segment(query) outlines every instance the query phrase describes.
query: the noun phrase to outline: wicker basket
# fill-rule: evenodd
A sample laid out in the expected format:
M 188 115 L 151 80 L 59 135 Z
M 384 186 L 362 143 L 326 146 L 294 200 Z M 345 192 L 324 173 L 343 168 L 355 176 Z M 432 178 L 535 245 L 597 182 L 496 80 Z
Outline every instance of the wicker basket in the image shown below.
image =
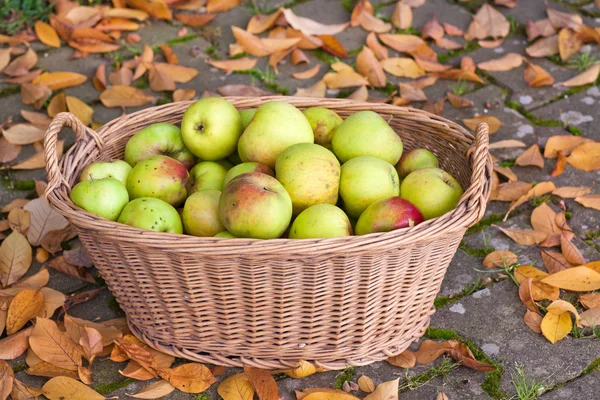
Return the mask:
M 84 167 L 93 162 L 122 158 L 128 138 L 146 126 L 159 122 L 178 124 L 190 102 L 180 102 L 146 109 L 111 121 L 96 132 L 86 127 L 72 114 L 60 113 L 53 120 L 46 134 L 45 151 L 49 183 L 46 194 L 49 204 L 72 223 L 95 264 L 127 316 L 131 331 L 155 349 L 183 358 L 227 366 L 249 365 L 264 368 L 292 367 L 300 360 L 315 361 L 330 369 L 371 363 L 400 353 L 424 333 L 446 270 L 466 230 L 483 216 L 490 189 L 491 167 L 487 125 L 480 124 L 475 137 L 453 122 L 417 109 L 344 100 L 286 97 L 228 98 L 238 109 L 255 108 L 268 101 L 283 100 L 301 109 L 317 105 L 329 108 L 345 117 L 357 111 L 369 109 L 381 114 L 402 138 L 406 149 L 425 146 L 440 159 L 440 164 L 460 182 L 465 191 L 456 210 L 412 228 L 357 237 L 307 240 L 274 239 L 270 240 L 203 238 L 146 231 L 109 221 L 83 211 L 70 201 L 69 192 Z M 56 153 L 57 135 L 65 125 L 76 133 L 76 144 L 58 161 Z

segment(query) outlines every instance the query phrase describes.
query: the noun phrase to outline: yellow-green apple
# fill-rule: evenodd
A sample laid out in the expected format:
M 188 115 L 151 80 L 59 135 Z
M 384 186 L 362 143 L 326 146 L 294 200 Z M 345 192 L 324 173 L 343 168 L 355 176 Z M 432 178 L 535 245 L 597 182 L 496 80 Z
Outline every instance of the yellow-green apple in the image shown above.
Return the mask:
M 116 161 L 104 162 L 96 162 L 89 165 L 83 170 L 80 176 L 80 181 L 90 180 L 92 179 L 96 180 L 111 177 L 121 181 L 125 186 L 126 184 L 127 178 L 132 168 L 128 163 L 122 160 L 114 160 Z
M 224 231 L 219 233 L 218 233 L 213 237 L 222 238 L 237 238 L 237 237 L 233 235 L 229 232 L 228 231 Z
M 278 155 L 275 170 L 277 179 L 291 196 L 293 207 L 293 214 L 297 215 L 310 206 L 322 203 L 333 204 L 337 203 L 340 177 L 340 164 L 334 154 L 320 145 L 309 143 L 299 143 L 289 147 Z
M 404 179 L 408 174 L 418 169 L 429 168 L 436 168 L 439 166 L 438 161 L 434 154 L 426 149 L 421 148 L 419 149 L 414 149 L 403 153 L 399 161 L 396 165 L 396 169 L 399 175 L 400 179 Z
M 81 181 L 73 188 L 70 194 L 70 198 L 74 204 L 87 211 L 112 221 L 116 221 L 122 210 L 129 201 L 129 196 L 123 183 L 116 179 L 111 177 Z
M 381 199 L 393 196 L 398 196 L 399 192 L 399 180 L 397 172 L 393 165 L 379 158 L 370 156 L 359 156 L 352 159 L 342 165 L 341 169 L 340 188 L 339 193 L 343 200 L 346 212 L 352 217 L 358 218 L 367 207 L 374 202 Z
M 363 235 L 376 232 L 387 232 L 398 229 L 414 226 L 424 221 L 423 216 L 418 208 L 413 204 L 407 200 L 397 196 L 393 196 L 385 199 L 381 199 L 373 203 L 360 215 L 355 228 L 356 235 Z
M 332 238 L 352 235 L 352 228 L 348 216 L 339 208 L 330 204 L 316 204 L 302 211 L 296 218 L 292 224 L 289 234 L 289 238 L 296 239 L 319 238 Z
M 245 130 L 251 120 L 254 116 L 256 112 L 256 109 L 247 109 L 243 110 L 240 110 L 239 113 L 241 118 L 243 130 L 244 128 Z
M 271 176 L 275 176 L 275 173 L 267 166 L 263 164 L 255 162 L 248 162 L 239 164 L 230 169 L 225 175 L 223 182 L 224 187 L 229 181 L 235 177 L 245 173 L 253 172 L 257 172 L 266 174 Z
M 358 111 L 347 118 L 334 130 L 332 141 L 332 145 L 333 151 L 340 160 L 343 163 L 355 157 L 364 156 L 371 156 L 379 158 L 393 165 L 397 163 L 401 156 L 403 148 L 401 139 L 380 115 L 372 111 Z
M 166 202 L 175 207 L 183 203 L 187 196 L 186 186 L 189 179 L 189 174 L 185 166 L 175 159 L 165 156 L 158 155 L 137 163 L 130 173 L 127 182 L 127 188 L 130 198 L 134 199 L 142 197 L 151 197 L 158 198 Z
M 240 115 L 236 108 L 225 99 L 218 97 L 207 97 L 199 100 L 190 105 L 183 115 L 181 126 L 183 140 L 187 148 L 195 155 L 201 159 L 211 161 L 222 159 L 230 155 L 234 152 L 243 129 Z
M 447 172 L 438 168 L 424 168 L 412 172 L 406 176 L 401 185 L 400 196 L 406 199 L 418 207 L 426 220 L 438 217 L 455 208 L 459 200 L 463 193 L 463 190 L 459 182 Z
M 315 143 L 325 147 L 331 150 L 331 143 L 334 130 L 344 121 L 338 114 L 331 110 L 321 107 L 312 107 L 302 111 L 309 122 L 313 131 Z
M 215 189 L 219 191 L 222 190 L 223 185 L 223 181 L 228 169 L 220 163 L 212 161 L 202 161 L 195 165 L 189 172 L 190 177 L 187 188 L 187 192 L 188 196 L 203 189 Z
M 219 203 L 219 216 L 227 231 L 237 237 L 264 239 L 278 238 L 284 233 L 290 222 L 292 215 L 292 202 L 289 195 L 284 188 L 275 178 L 268 175 L 256 172 L 241 174 L 231 180 L 223 189 Z
M 166 123 L 156 123 L 143 129 L 130 138 L 126 145 L 123 159 L 133 167 L 139 162 L 157 155 L 164 155 L 176 159 L 189 169 L 195 164 L 195 157 L 186 147 L 183 142 L 181 130 L 176 126 Z
M 184 232 L 190 235 L 202 237 L 211 237 L 225 230 L 225 228 L 221 222 L 219 217 L 218 208 L 221 191 L 213 189 L 205 189 L 196 192 L 187 198 L 182 213 L 182 220 L 184 228 Z
M 138 228 L 160 232 L 176 233 L 180 234 L 183 233 L 183 226 L 178 212 L 174 207 L 160 199 L 149 197 L 142 197 L 131 201 L 125 206 L 118 219 L 118 222 Z
M 299 143 L 314 143 L 314 137 L 310 124 L 302 113 L 295 107 L 287 103 L 274 101 L 265 103 L 258 108 L 254 116 L 240 138 L 238 145 L 238 153 L 243 162 L 257 161 L 274 169 L 277 156 L 289 146 Z

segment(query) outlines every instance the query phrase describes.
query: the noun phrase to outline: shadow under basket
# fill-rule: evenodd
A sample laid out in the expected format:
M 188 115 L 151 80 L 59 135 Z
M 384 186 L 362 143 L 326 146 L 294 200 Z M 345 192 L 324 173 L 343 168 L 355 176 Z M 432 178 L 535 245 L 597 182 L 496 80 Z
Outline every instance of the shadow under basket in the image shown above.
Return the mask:
M 343 117 L 362 110 L 371 110 L 380 114 L 403 140 L 405 149 L 427 148 L 437 156 L 441 167 L 454 176 L 464 188 L 464 194 L 455 209 L 438 218 L 426 221 L 414 227 L 390 232 L 330 239 L 278 240 L 204 238 L 147 231 L 112 222 L 84 211 L 70 202 L 69 193 L 84 167 L 93 162 L 121 159 L 128 139 L 142 128 L 161 121 L 180 125 L 183 113 L 192 102 L 179 102 L 146 109 L 111 121 L 96 132 L 86 127 L 71 113 L 59 113 L 52 122 L 45 137 L 45 153 L 49 183 L 46 194 L 49 204 L 72 223 L 98 270 L 126 314 L 132 332 L 157 350 L 190 360 L 227 366 L 248 365 L 268 369 L 292 367 L 300 360 L 317 362 L 329 370 L 371 363 L 403 352 L 412 342 L 423 335 L 433 311 L 433 304 L 448 266 L 466 230 L 483 217 L 490 190 L 492 165 L 489 153 L 488 126 L 480 123 L 475 137 L 457 124 L 443 118 L 417 109 L 345 100 L 272 96 L 256 98 L 231 97 L 227 99 L 239 109 L 255 108 L 269 101 L 285 101 L 301 109 L 316 106 L 332 109 Z M 59 161 L 56 154 L 57 136 L 64 126 L 72 127 L 77 141 Z

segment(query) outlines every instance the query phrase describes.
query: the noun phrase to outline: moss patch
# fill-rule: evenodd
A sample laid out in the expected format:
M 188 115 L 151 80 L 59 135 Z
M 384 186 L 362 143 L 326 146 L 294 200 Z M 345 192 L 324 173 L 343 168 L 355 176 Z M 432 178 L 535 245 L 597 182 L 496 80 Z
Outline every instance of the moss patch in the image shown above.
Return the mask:
M 12 368 L 14 374 L 15 374 L 26 369 L 27 367 L 27 365 L 23 364 L 24 365 L 20 365 L 14 366 Z
M 400 386 L 398 391 L 400 393 L 416 389 L 427 384 L 438 376 L 445 376 L 460 365 L 448 357 L 443 357 L 441 364 L 432 367 L 423 373 L 412 377 L 408 377 Z
M 495 250 L 492 246 L 488 246 L 481 248 L 476 248 L 469 246 L 464 240 L 460 242 L 459 248 L 462 250 L 467 254 L 474 257 L 484 257 L 486 256 Z
M 102 395 L 105 395 L 112 392 L 116 390 L 127 386 L 137 381 L 134 379 L 129 378 L 118 382 L 109 383 L 100 385 L 95 388 L 96 391 Z
M 444 64 L 450 59 L 464 54 L 472 52 L 480 48 L 480 45 L 476 42 L 466 42 L 464 46 L 461 48 L 453 50 L 449 50 L 449 51 L 438 55 L 438 62 Z
M 467 229 L 465 236 L 467 236 L 484 230 L 493 224 L 496 224 L 503 221 L 503 215 L 499 214 L 492 214 L 482 219 L 476 224 Z
M 341 390 L 343 385 L 345 382 L 350 381 L 354 379 L 356 373 L 355 371 L 355 367 L 348 367 L 340 372 L 336 377 L 336 379 L 334 385 L 335 389 Z
M 477 281 L 467 285 L 465 285 L 459 293 L 452 295 L 444 295 L 436 297 L 434 301 L 434 307 L 438 310 L 447 306 L 453 304 L 457 302 L 461 299 L 467 297 L 476 292 L 486 287 L 491 286 L 491 282 L 489 285 L 485 285 L 478 279 Z

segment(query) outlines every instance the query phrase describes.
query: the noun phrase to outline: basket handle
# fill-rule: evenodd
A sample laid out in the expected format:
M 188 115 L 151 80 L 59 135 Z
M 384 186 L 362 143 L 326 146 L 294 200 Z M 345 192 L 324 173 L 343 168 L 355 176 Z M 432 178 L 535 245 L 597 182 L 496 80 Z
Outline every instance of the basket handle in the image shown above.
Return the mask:
M 97 132 L 86 126 L 73 114 L 68 112 L 61 112 L 55 116 L 45 134 L 44 145 L 46 168 L 48 176 L 48 184 L 45 193 L 46 199 L 49 194 L 61 185 L 65 185 L 70 191 L 70 184 L 65 178 L 58 164 L 57 143 L 59 132 L 66 126 L 72 128 L 76 135 L 75 144 L 93 139 L 97 148 L 102 149 L 104 145 L 103 139 Z
M 478 221 L 484 216 L 491 188 L 491 181 L 485 177 L 492 174 L 492 162 L 489 153 L 489 126 L 485 123 L 479 123 L 476 129 L 475 142 L 467 151 L 467 157 L 471 160 L 472 166 L 472 172 L 470 181 L 470 185 L 463 195 L 460 204 L 468 202 L 465 206 L 469 209 L 477 209 L 476 219 L 468 224 L 469 226 Z

